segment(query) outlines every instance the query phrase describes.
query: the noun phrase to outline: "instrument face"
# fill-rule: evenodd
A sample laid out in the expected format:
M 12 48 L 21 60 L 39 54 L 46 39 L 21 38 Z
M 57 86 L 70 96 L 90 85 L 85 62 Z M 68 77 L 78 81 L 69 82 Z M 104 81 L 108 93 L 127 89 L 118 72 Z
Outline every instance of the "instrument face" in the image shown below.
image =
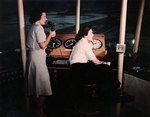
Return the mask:
M 71 38 L 66 40 L 65 39 L 64 46 L 67 50 L 68 49 L 72 49 L 75 44 L 76 44 L 76 40 L 74 38 Z
M 92 49 L 95 50 L 101 48 L 103 45 L 101 41 L 97 39 L 92 39 L 94 40 L 89 43 L 92 45 Z
M 62 44 L 62 40 L 58 38 L 52 37 L 54 38 L 51 38 L 49 43 L 47 47 L 51 49 L 55 49 L 60 47 Z

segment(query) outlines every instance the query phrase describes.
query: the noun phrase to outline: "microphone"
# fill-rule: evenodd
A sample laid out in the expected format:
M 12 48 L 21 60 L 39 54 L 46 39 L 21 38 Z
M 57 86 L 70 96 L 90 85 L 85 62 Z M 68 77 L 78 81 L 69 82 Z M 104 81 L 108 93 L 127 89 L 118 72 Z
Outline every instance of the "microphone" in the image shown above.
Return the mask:
M 50 21 L 48 21 L 48 25 L 51 27 L 51 31 L 55 31 L 55 24 Z

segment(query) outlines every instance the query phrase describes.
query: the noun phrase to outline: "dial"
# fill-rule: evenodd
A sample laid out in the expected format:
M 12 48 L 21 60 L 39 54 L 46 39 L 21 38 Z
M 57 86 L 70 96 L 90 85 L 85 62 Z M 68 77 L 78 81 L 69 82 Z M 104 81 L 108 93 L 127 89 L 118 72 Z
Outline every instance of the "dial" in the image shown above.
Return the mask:
M 76 40 L 74 38 L 70 38 L 70 39 L 65 40 L 64 45 L 64 47 L 68 49 L 72 49 L 75 44 L 76 44 Z
M 92 49 L 94 50 L 98 49 L 102 47 L 102 42 L 101 41 L 97 39 L 92 39 L 94 40 L 89 43 L 92 45 Z
M 58 38 L 52 37 L 54 38 L 51 38 L 49 43 L 47 47 L 51 49 L 55 49 L 61 46 L 62 44 L 62 40 Z

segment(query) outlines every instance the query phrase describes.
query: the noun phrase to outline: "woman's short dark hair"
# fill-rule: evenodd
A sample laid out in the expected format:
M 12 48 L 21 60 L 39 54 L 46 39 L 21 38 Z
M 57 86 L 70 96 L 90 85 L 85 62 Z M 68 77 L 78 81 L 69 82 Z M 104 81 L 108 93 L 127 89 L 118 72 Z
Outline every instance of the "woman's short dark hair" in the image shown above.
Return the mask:
M 33 9 L 30 15 L 29 22 L 32 24 L 41 19 L 42 13 L 45 12 L 44 10 L 40 9 Z
M 84 25 L 86 26 L 82 26 L 79 31 L 75 38 L 75 40 L 78 42 L 82 37 L 83 39 L 83 37 L 88 35 L 88 32 L 91 28 L 92 30 L 92 27 L 88 25 Z

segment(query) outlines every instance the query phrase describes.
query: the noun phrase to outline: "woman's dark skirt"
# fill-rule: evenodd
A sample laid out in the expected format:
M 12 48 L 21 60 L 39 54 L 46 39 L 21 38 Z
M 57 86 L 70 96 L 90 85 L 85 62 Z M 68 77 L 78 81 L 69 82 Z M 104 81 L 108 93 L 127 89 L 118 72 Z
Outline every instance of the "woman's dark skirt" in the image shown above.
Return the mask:
M 71 77 L 70 83 L 71 89 L 73 89 L 74 96 L 75 95 L 80 95 L 82 92 L 82 86 L 85 84 L 96 84 L 97 89 L 97 94 L 102 97 L 110 97 L 117 94 L 117 88 L 120 87 L 120 83 L 117 78 L 117 72 L 114 72 L 111 68 L 111 67 L 106 64 L 95 65 L 92 63 L 76 63 L 71 65 L 71 74 L 70 79 Z

